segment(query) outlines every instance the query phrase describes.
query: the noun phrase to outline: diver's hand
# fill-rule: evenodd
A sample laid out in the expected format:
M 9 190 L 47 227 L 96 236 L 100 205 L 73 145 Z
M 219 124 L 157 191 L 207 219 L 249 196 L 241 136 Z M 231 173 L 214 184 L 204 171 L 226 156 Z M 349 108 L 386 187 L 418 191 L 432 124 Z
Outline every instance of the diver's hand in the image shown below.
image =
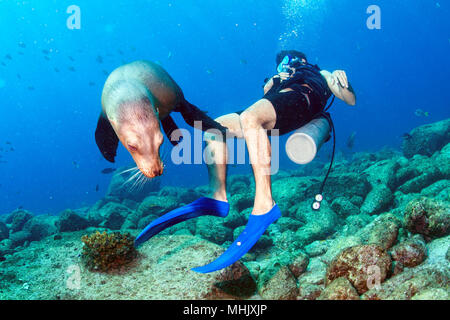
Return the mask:
M 332 80 L 337 80 L 338 83 L 344 88 L 348 89 L 349 87 L 349 83 L 347 77 L 346 72 L 342 70 L 337 70 L 333 72 L 332 75 L 334 79 Z
M 291 78 L 291 74 L 286 72 L 282 72 L 278 74 L 279 77 L 281 81 L 285 81 Z

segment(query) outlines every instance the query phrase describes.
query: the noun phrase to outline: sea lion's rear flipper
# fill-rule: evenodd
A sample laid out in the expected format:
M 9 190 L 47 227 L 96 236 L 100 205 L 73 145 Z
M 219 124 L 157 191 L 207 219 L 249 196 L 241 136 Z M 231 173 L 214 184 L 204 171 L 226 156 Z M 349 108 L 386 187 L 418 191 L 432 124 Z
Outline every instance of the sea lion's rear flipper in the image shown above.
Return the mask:
M 118 147 L 119 140 L 114 130 L 106 116 L 102 113 L 99 118 L 96 129 L 95 134 L 95 139 L 98 147 L 104 158 L 110 162 L 114 163 L 115 161 L 116 151 Z
M 202 125 L 201 130 L 206 131 L 210 129 L 218 129 L 225 137 L 227 128 L 223 126 L 210 117 L 203 111 L 194 105 L 185 100 L 178 105 L 175 111 L 180 112 L 187 124 L 195 128 L 194 123 L 196 121 L 201 121 Z
M 178 139 L 175 139 L 175 135 L 173 138 L 172 135 L 175 131 L 179 129 L 177 125 L 174 121 L 170 115 L 160 121 L 162 125 L 164 131 L 172 145 L 175 146 L 181 142 L 183 138 L 181 132 L 178 132 Z

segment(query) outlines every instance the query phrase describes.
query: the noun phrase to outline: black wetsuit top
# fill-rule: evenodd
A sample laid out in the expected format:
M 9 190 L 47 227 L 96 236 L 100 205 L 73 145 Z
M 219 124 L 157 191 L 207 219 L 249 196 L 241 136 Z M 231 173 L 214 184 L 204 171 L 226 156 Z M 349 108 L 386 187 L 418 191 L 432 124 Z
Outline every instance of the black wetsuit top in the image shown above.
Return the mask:
M 279 78 L 274 78 L 272 88 L 265 94 L 263 98 L 269 100 L 274 107 L 277 117 L 276 123 L 274 127 L 282 135 L 295 130 L 303 126 L 309 122 L 326 107 L 327 101 L 333 95 L 328 86 L 326 79 L 320 74 L 320 68 L 316 65 L 306 64 L 296 68 L 296 72 L 293 77 L 281 83 Z M 283 92 L 279 92 L 288 88 L 294 91 Z M 309 87 L 304 86 L 306 83 Z

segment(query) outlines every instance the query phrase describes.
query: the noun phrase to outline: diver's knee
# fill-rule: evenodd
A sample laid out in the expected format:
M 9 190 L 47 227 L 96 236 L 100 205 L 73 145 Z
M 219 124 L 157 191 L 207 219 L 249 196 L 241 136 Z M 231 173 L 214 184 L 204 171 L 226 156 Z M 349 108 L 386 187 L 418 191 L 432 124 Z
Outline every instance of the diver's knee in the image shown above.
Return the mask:
M 243 111 L 245 112 L 241 113 L 240 118 L 241 127 L 245 129 L 252 128 L 259 128 L 262 126 L 260 121 L 258 117 L 253 112 L 249 111 Z

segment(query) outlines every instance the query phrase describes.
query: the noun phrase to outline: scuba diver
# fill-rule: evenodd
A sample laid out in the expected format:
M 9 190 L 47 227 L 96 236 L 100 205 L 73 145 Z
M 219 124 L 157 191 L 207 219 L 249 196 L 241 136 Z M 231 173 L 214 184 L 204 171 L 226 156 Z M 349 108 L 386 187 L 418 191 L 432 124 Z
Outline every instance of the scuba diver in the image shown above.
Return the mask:
M 219 270 L 233 264 L 251 249 L 268 227 L 282 215 L 272 196 L 270 168 L 271 164 L 271 147 L 268 134 L 284 135 L 302 127 L 318 117 L 324 117 L 329 121 L 334 135 L 334 128 L 327 108 L 327 102 L 333 95 L 352 106 L 356 105 L 356 97 L 344 71 L 338 70 L 331 72 L 321 69 L 316 65 L 309 64 L 306 55 L 298 51 L 290 50 L 278 53 L 276 57 L 277 74 L 265 81 L 263 98 L 244 110 L 219 117 L 214 120 L 228 129 L 227 136 L 245 139 L 255 180 L 255 194 L 254 205 L 245 229 L 222 255 L 212 262 L 204 266 L 191 269 L 197 272 L 207 273 Z M 223 217 L 227 216 L 229 209 L 226 190 L 227 164 L 227 151 L 226 140 L 218 134 L 207 134 L 207 164 L 212 194 L 211 198 L 200 198 L 192 203 L 172 211 L 160 217 L 147 226 L 136 239 L 135 244 L 138 246 L 166 228 L 186 220 L 204 215 L 209 215 Z

